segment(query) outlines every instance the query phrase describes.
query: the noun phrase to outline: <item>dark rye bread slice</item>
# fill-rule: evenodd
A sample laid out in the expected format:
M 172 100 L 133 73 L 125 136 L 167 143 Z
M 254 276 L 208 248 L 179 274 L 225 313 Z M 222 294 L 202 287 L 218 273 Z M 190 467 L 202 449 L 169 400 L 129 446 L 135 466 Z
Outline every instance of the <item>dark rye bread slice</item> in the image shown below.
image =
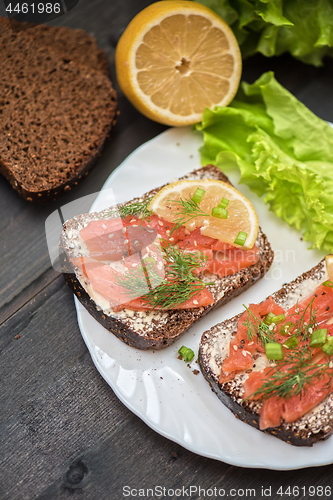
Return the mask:
M 134 312 L 126 310 L 114 314 L 111 309 L 103 310 L 96 305 L 87 292 L 89 284 L 84 276 L 80 275 L 79 270 L 71 265 L 70 259 L 77 255 L 75 248 L 80 248 L 79 230 L 93 220 L 101 217 L 102 213 L 84 214 L 73 218 L 65 223 L 61 238 L 62 258 L 62 266 L 66 283 L 91 315 L 107 329 L 128 345 L 141 349 L 161 349 L 170 346 L 196 322 L 214 308 L 224 304 L 247 289 L 265 274 L 271 265 L 273 258 L 273 252 L 267 239 L 260 229 L 256 243 L 260 250 L 260 259 L 258 263 L 231 276 L 222 278 L 212 275 L 206 277 L 207 282 L 214 281 L 214 285 L 208 287 L 216 300 L 212 305 L 189 310 L 180 310 L 144 312 Z M 229 181 L 222 172 L 214 166 L 209 165 L 186 175 L 181 179 L 197 179 L 208 178 L 217 179 L 227 182 Z M 136 200 L 142 200 L 156 193 L 160 188 L 153 190 Z
M 243 389 L 243 383 L 247 376 L 246 373 L 238 375 L 232 380 L 222 384 L 218 383 L 223 361 L 228 355 L 230 341 L 237 331 L 238 320 L 241 314 L 219 324 L 203 333 L 200 344 L 198 361 L 203 375 L 223 404 L 233 412 L 235 416 L 255 428 L 259 429 L 259 411 L 262 403 L 242 399 Z M 318 441 L 327 439 L 333 432 L 333 395 L 331 394 L 318 406 L 293 423 L 282 422 L 279 427 L 266 429 L 262 432 L 273 435 L 290 444 L 298 446 L 311 446 Z M 271 296 L 280 307 L 289 308 L 296 303 L 298 299 L 309 294 L 318 284 L 328 278 L 326 272 L 324 259 L 315 267 L 284 286 Z M 260 359 L 258 357 L 253 363 L 259 368 Z
M 109 79 L 103 74 L 85 66 L 66 61 L 61 55 L 37 43 L 23 31 L 15 35 L 4 22 L 0 22 L 0 52 L 2 57 L 0 79 L 0 171 L 20 194 L 29 201 L 40 202 L 51 201 L 74 184 L 91 169 L 98 157 L 117 116 L 117 103 L 116 94 Z
M 97 44 L 96 39 L 83 30 L 79 29 L 73 29 L 65 27 L 56 27 L 45 25 L 41 25 L 25 22 L 19 22 L 12 18 L 11 23 L 12 29 L 16 32 L 24 30 L 25 34 L 31 37 L 37 44 L 48 47 L 62 56 L 65 61 L 70 61 L 87 66 L 108 76 L 109 76 L 109 64 L 107 56 L 104 50 L 100 49 Z M 0 18 L 4 22 L 8 21 L 4 18 Z

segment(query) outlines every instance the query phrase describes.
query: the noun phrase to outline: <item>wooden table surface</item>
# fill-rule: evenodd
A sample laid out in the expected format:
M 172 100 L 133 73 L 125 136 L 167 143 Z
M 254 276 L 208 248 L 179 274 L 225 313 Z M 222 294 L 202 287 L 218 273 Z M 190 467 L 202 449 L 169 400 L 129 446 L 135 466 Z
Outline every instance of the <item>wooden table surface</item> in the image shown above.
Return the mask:
M 1 250 L 0 289 L 0 346 L 1 350 L 0 413 L 0 500 L 51 499 L 118 500 L 124 498 L 123 487 L 127 485 L 133 488 L 152 488 L 157 484 L 173 489 L 196 485 L 202 488 L 223 488 L 235 498 L 248 498 L 246 488 L 256 488 L 256 498 L 266 498 L 261 489 L 272 487 L 270 498 L 320 498 L 309 493 L 277 495 L 278 486 L 331 486 L 332 465 L 295 471 L 275 471 L 240 468 L 196 455 L 154 432 L 120 402 L 95 368 L 79 331 L 72 294 L 64 283 L 63 277 L 52 268 L 48 254 L 44 227 L 46 218 L 61 205 L 99 190 L 112 171 L 138 146 L 167 129 L 143 117 L 132 107 L 117 87 L 114 66 L 114 54 L 117 40 L 132 17 L 151 2 L 147 0 L 81 0 L 75 9 L 51 23 L 84 29 L 93 34 L 108 54 L 112 78 L 118 91 L 120 116 L 115 130 L 94 170 L 71 192 L 56 202 L 46 207 L 30 205 L 16 194 L 5 179 L 0 178 L 0 246 Z M 251 83 L 265 71 L 274 70 L 278 80 L 321 118 L 333 121 L 333 60 L 326 60 L 323 68 L 307 66 L 287 56 L 271 59 L 257 56 L 244 62 L 243 79 Z M 205 498 L 195 492 L 190 498 Z M 0 14 L 5 12 L 0 2 Z M 143 498 L 158 498 L 149 495 Z M 174 498 L 166 495 L 159 498 Z

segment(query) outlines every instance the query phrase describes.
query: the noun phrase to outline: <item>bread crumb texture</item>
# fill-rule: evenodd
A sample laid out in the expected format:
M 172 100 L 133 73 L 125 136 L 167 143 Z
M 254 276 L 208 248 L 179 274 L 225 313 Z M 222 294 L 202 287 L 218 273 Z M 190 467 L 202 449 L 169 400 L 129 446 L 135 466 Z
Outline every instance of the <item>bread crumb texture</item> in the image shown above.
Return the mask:
M 0 21 L 0 52 L 2 57 L 0 79 L 0 171 L 24 197 L 33 199 L 37 193 L 41 195 L 46 191 L 54 189 L 81 177 L 87 166 L 98 153 L 106 138 L 116 117 L 117 107 L 116 94 L 109 79 L 102 73 L 82 64 L 75 63 L 61 54 L 60 49 L 54 51 L 28 34 L 31 30 L 15 34 L 7 28 L 5 23 Z

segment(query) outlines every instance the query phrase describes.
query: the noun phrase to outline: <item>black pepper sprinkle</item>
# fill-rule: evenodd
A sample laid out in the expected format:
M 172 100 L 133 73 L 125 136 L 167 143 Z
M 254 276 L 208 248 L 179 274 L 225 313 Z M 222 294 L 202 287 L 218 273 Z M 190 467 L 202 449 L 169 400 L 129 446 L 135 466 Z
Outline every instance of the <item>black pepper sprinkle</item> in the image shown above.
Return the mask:
M 327 306 L 326 309 L 327 312 L 330 308 L 330 306 Z
M 315 297 L 318 297 L 318 294 L 314 294 Z
M 240 344 L 238 347 L 239 349 L 243 349 L 244 345 Z
M 245 344 L 245 339 L 242 339 L 241 342 L 241 344 Z
M 327 292 L 322 292 L 322 295 L 325 295 L 326 293 Z

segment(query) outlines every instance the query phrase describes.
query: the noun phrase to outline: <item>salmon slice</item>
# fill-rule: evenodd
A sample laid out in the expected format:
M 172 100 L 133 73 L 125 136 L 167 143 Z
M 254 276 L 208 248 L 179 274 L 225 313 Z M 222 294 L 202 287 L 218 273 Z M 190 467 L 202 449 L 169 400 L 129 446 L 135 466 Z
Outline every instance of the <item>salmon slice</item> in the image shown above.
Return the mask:
M 287 399 L 277 397 L 273 396 L 265 400 L 260 411 L 260 429 L 263 430 L 266 428 L 280 426 L 282 417 L 288 424 L 294 422 L 317 406 L 320 402 L 324 400 L 326 396 L 332 392 L 332 383 L 329 374 L 319 379 L 314 379 L 310 384 L 306 386 L 306 390 L 301 394 L 297 396 L 293 396 Z M 273 368 L 269 367 L 259 372 L 251 372 L 244 383 L 244 399 L 248 398 L 255 399 L 250 397 L 262 387 L 263 383 L 269 379 L 269 373 Z M 285 371 L 288 372 L 288 367 L 286 364 Z
M 277 427 L 281 424 L 282 414 L 284 410 L 285 402 L 283 399 L 274 396 L 265 401 L 259 412 L 260 416 L 259 425 L 261 431 L 270 427 Z
M 182 241 L 178 242 L 178 246 L 186 249 L 185 251 L 193 253 L 200 251 L 207 257 L 207 261 L 206 265 L 200 268 L 200 272 L 207 271 L 220 277 L 228 276 L 237 273 L 242 269 L 247 268 L 257 263 L 260 257 L 258 253 L 259 252 L 257 247 L 247 251 L 243 250 L 201 234 L 199 229 L 196 229 Z
M 206 263 L 205 270 L 206 270 L 220 277 L 228 276 L 236 273 L 243 269 L 247 268 L 257 263 L 259 259 L 259 255 L 251 252 L 240 251 L 238 252 L 242 252 L 239 256 L 237 260 L 219 259 L 216 254 L 214 258 Z
M 252 367 L 253 363 L 253 354 L 257 352 L 263 352 L 264 349 L 256 336 L 252 339 L 248 339 L 248 328 L 246 323 L 249 319 L 255 325 L 255 319 L 249 315 L 248 311 L 245 311 L 238 321 L 238 328 L 237 332 L 230 343 L 230 348 L 228 357 L 223 362 L 220 380 L 220 384 L 227 380 L 225 379 L 230 379 L 230 374 L 232 373 L 236 374 Z M 250 304 L 248 308 L 253 315 L 260 320 L 270 312 L 276 315 L 284 313 L 284 309 L 276 304 L 273 299 L 270 297 L 260 304 Z
M 194 248 L 198 246 L 202 247 L 203 248 L 207 248 L 212 249 L 213 245 L 217 243 L 219 241 L 210 237 L 202 235 L 200 231 L 200 228 L 196 228 L 193 232 L 189 233 L 187 230 L 187 235 L 183 237 L 179 243 L 179 247 L 183 248 L 184 246 Z
M 250 397 L 259 389 L 260 389 L 265 380 L 267 380 L 267 374 L 271 368 L 270 367 L 266 367 L 265 369 L 258 371 L 253 371 L 249 373 L 247 378 L 243 384 L 244 390 L 243 398 L 246 399 Z M 253 399 L 257 399 L 255 398 L 253 397 Z
M 79 257 L 71 259 L 71 262 L 81 270 L 87 277 L 93 290 L 110 302 L 111 307 L 127 302 L 129 298 L 128 295 L 124 289 L 116 283 L 117 277 L 122 275 L 108 265 L 87 257 Z M 149 290 L 147 284 L 147 290 Z
M 169 241 L 173 244 L 176 244 L 185 237 L 185 232 L 186 230 L 184 226 L 182 226 L 178 229 L 177 229 L 172 232 L 172 230 L 176 225 L 163 219 L 154 214 L 149 218 L 149 227 L 154 228 L 161 238 Z
M 85 241 L 93 240 L 96 237 L 101 236 L 104 234 L 110 234 L 114 231 L 120 230 L 124 227 L 122 219 L 118 218 L 114 218 L 112 219 L 108 219 L 94 220 L 89 222 L 85 227 L 80 230 L 80 234 L 81 238 Z
M 88 248 L 90 257 L 96 260 L 107 261 L 115 261 L 120 260 L 124 256 L 132 255 L 142 251 L 154 241 L 157 237 L 157 233 L 155 229 L 143 226 L 123 225 L 122 219 L 114 219 L 115 222 L 105 221 L 92 221 L 80 231 L 80 235 Z
M 328 320 L 332 317 L 333 313 L 333 288 L 325 286 L 322 283 L 312 294 L 306 297 L 301 300 L 291 308 L 288 312 L 288 316 L 285 321 L 291 321 L 295 322 L 295 319 L 303 314 L 304 310 L 307 308 L 304 318 L 304 319 L 308 323 L 310 315 L 310 307 L 306 308 L 313 300 L 313 310 L 317 309 L 316 310 L 316 320 L 318 324 L 319 324 Z
M 249 368 L 252 368 L 253 362 L 254 361 L 251 352 L 244 348 L 244 344 L 238 344 L 240 345 L 234 344 L 230 346 L 230 353 L 227 359 L 224 361 L 220 377 L 220 384 L 230 377 L 226 376 L 231 373 L 239 373 Z
M 327 375 L 316 382 L 312 383 L 308 385 L 304 394 L 287 399 L 284 403 L 284 408 L 281 414 L 282 418 L 287 422 L 293 422 L 295 421 L 309 411 L 316 407 L 320 402 L 324 400 L 326 396 L 332 392 L 332 388 L 330 386 L 330 377 Z

